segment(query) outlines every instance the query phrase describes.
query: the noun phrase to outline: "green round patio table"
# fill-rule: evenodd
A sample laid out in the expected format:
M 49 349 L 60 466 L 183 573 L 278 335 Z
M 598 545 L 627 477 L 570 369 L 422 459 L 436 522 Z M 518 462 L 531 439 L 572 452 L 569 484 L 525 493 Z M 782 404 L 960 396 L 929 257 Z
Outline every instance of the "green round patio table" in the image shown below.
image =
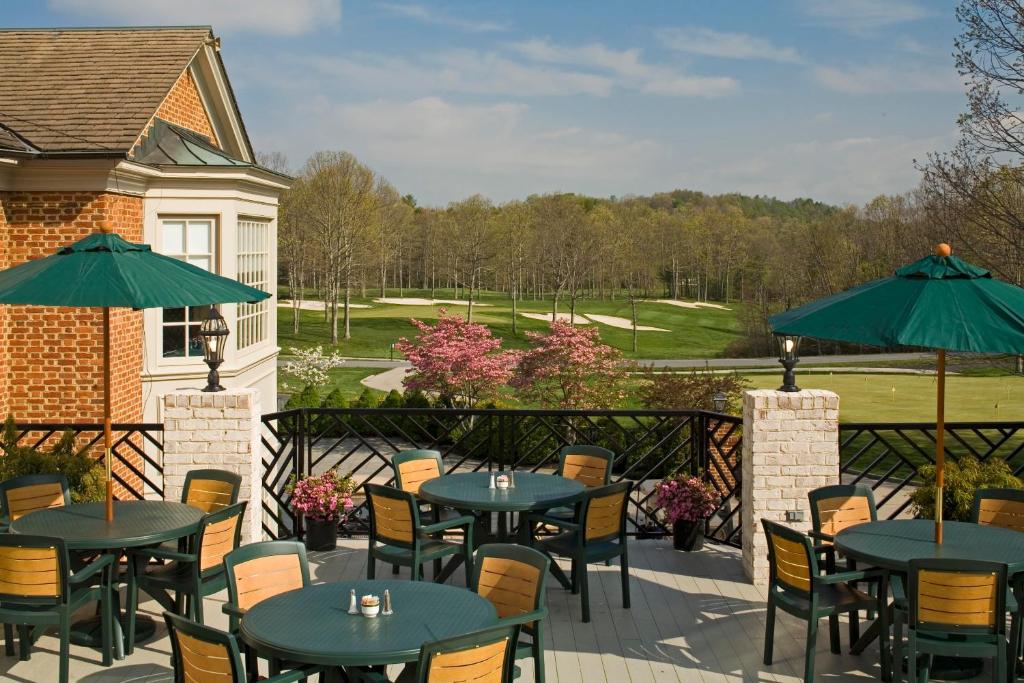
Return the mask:
M 137 501 L 114 501 L 114 521 L 107 523 L 105 503 L 84 503 L 35 511 L 13 522 L 10 527 L 10 533 L 56 537 L 63 540 L 69 550 L 102 552 L 154 545 L 195 534 L 204 515 L 200 509 L 178 502 L 141 500 Z M 81 646 L 100 647 L 98 617 L 74 624 L 71 640 Z M 143 642 L 153 634 L 155 629 L 151 620 L 139 617 L 136 624 L 137 642 Z M 114 625 L 115 631 L 121 631 L 121 638 L 115 637 L 118 659 L 123 657 L 123 626 L 126 616 L 121 615 Z M 115 590 L 115 609 L 119 615 L 118 594 Z
M 344 581 L 335 583 L 317 584 L 283 593 L 260 602 L 248 610 L 240 622 L 240 638 L 264 657 L 331 667 L 368 667 L 417 661 L 422 644 L 492 626 L 497 623 L 497 612 L 488 600 L 464 588 L 418 581 Z M 358 596 L 373 594 L 382 597 L 386 589 L 390 591 L 394 615 L 371 617 L 348 614 L 350 592 L 353 588 Z
M 1007 564 L 1009 576 L 1024 571 L 1024 533 L 995 526 L 952 521 L 944 522 L 942 545 L 934 542 L 934 521 L 924 519 L 888 520 L 864 523 L 842 530 L 835 538 L 836 550 L 866 566 L 873 566 L 906 575 L 911 560 L 938 558 L 984 561 Z M 936 658 L 931 677 L 942 680 L 953 680 L 972 677 L 981 672 L 980 660 Z M 850 650 L 854 653 L 860 653 L 878 633 L 873 624 Z

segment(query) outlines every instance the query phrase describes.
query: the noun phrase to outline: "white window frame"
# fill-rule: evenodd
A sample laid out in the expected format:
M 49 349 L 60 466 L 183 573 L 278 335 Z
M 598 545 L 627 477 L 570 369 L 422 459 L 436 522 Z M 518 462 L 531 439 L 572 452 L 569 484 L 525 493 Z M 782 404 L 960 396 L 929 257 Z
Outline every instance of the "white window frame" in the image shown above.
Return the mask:
M 236 222 L 236 277 L 239 282 L 264 291 L 269 291 L 272 277 L 271 248 L 271 219 L 254 216 L 239 216 Z M 237 305 L 235 328 L 236 349 L 240 352 L 259 345 L 267 341 L 270 335 L 269 299 L 254 303 L 241 303 Z
M 210 268 L 209 272 L 219 273 L 219 227 L 217 215 L 160 215 L 157 221 L 157 242 L 160 254 L 189 262 L 199 259 L 209 259 Z M 181 361 L 189 362 L 202 359 L 202 351 L 190 351 L 187 333 L 188 329 L 201 323 L 205 318 L 205 312 L 201 319 L 193 320 L 190 310 L 186 308 L 184 320 L 180 322 L 164 322 L 164 308 L 158 314 L 159 345 L 158 356 L 162 361 Z M 165 356 L 163 346 L 164 332 L 167 327 L 185 328 L 186 334 L 184 355 Z M 209 223 L 209 247 L 207 251 L 192 251 L 189 241 L 189 224 Z M 175 223 L 183 223 L 182 249 L 174 250 L 168 249 L 165 240 L 165 226 Z

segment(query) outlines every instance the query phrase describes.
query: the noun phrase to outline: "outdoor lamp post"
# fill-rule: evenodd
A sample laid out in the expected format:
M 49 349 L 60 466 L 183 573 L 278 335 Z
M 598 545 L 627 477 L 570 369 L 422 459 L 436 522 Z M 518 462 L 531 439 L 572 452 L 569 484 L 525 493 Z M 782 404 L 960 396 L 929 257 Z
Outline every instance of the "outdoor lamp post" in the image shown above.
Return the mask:
M 225 391 L 224 387 L 220 385 L 218 369 L 223 362 L 224 348 L 229 331 L 226 322 L 215 306 L 211 305 L 207 318 L 201 325 L 199 333 L 203 344 L 204 354 L 204 360 L 210 369 L 207 380 L 207 386 L 202 390 L 206 392 L 214 392 Z
M 798 351 L 800 340 L 800 336 L 782 335 L 777 335 L 780 348 L 780 353 L 779 362 L 784 368 L 783 384 L 779 388 L 780 391 L 789 392 L 796 392 L 800 390 L 796 385 L 795 380 L 794 367 L 799 361 Z
M 718 413 L 723 413 L 726 407 L 727 401 L 727 396 L 723 392 L 719 391 L 712 396 L 712 402 L 714 411 Z

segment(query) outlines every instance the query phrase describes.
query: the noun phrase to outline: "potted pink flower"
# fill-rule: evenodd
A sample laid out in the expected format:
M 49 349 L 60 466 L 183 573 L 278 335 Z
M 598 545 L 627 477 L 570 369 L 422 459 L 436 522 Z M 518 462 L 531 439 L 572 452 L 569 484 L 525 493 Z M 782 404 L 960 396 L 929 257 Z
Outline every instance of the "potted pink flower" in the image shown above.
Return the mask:
M 713 514 L 717 506 L 718 496 L 712 485 L 698 476 L 678 475 L 663 480 L 656 485 L 656 502 L 663 510 L 666 522 L 673 526 L 673 541 L 675 549 L 689 551 L 702 549 L 707 518 Z
M 293 512 L 303 517 L 305 524 L 305 544 L 308 550 L 333 550 L 336 546 L 339 525 L 344 523 L 354 506 L 351 495 L 355 488 L 355 483 L 351 475 L 340 475 L 336 470 L 332 469 L 318 475 L 312 475 L 298 479 L 293 475 L 285 489 L 290 496 L 289 505 Z

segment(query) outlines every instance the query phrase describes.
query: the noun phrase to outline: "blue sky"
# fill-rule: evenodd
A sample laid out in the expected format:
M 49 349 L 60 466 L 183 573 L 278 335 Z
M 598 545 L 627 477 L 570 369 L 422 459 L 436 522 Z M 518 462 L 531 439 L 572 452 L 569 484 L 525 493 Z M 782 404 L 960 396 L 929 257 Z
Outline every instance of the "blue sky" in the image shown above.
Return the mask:
M 964 106 L 963 86 L 952 65 L 952 42 L 958 31 L 951 0 L 675 0 L 632 2 L 435 2 L 311 0 L 46 0 L 5 0 L 5 26 L 211 24 L 222 39 L 222 52 L 254 145 L 260 150 L 284 152 L 296 167 L 315 149 L 347 149 L 422 203 L 441 204 L 478 192 L 500 201 L 540 192 L 571 191 L 603 196 L 648 193 L 676 188 L 813 198 L 838 203 L 861 203 L 876 195 L 911 190 L 920 179 L 912 160 L 951 146 L 956 138 L 955 119 Z

